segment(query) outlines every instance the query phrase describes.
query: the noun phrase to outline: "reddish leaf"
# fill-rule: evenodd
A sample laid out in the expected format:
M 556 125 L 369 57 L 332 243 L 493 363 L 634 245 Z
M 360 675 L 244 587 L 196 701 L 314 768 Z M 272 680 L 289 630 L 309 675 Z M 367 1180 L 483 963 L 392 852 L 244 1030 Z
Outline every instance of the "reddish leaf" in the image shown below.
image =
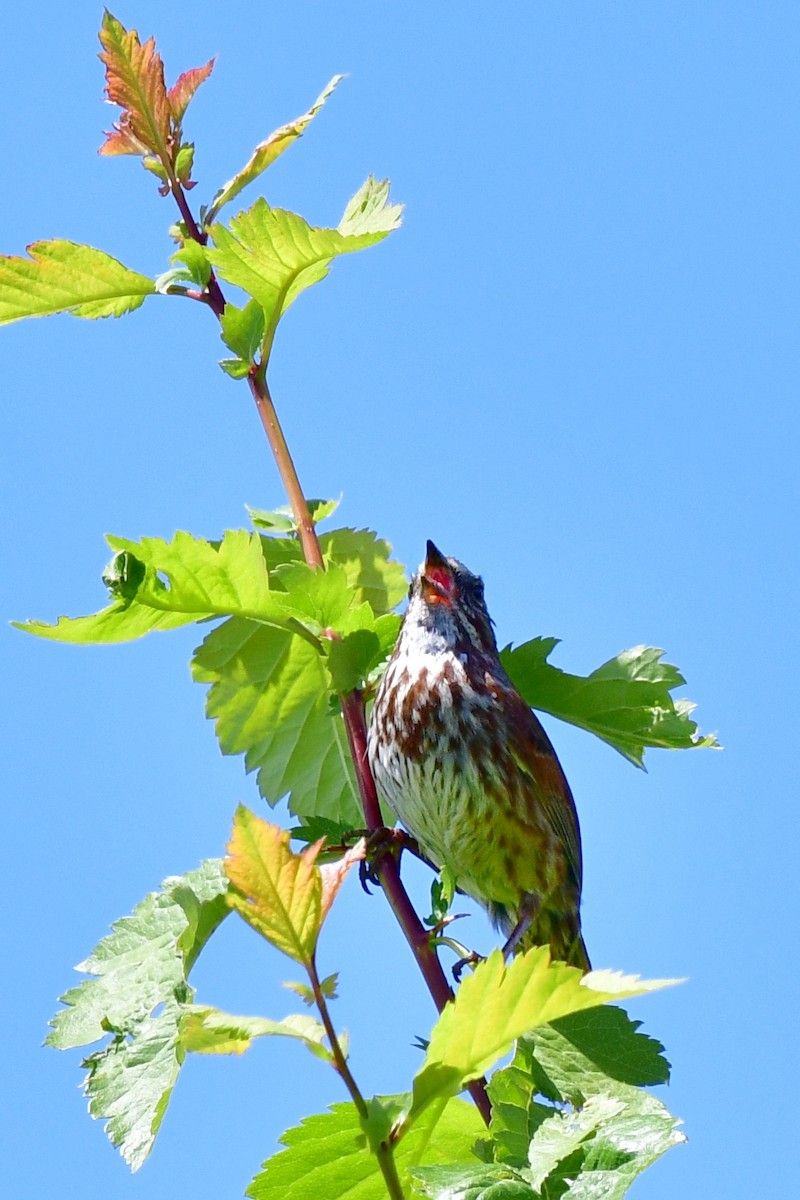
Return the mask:
M 163 65 L 152 38 L 142 45 L 135 30 L 128 31 L 106 10 L 99 36 L 104 51 L 99 56 L 106 66 L 106 93 L 109 102 L 123 107 L 123 114 L 99 152 L 108 155 L 153 153 L 165 164 L 169 162 L 170 106 L 164 80 Z
M 189 104 L 198 88 L 209 76 L 215 64 L 215 59 L 212 59 L 202 67 L 191 69 L 181 74 L 175 84 L 168 92 L 168 101 L 174 123 L 179 125 Z

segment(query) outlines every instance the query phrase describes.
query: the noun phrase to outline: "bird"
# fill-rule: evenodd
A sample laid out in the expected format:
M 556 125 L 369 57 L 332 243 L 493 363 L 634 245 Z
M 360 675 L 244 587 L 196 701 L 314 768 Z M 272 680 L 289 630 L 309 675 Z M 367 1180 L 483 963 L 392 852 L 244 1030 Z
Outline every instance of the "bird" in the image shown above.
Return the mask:
M 571 790 L 547 733 L 502 666 L 481 578 L 428 541 L 425 558 L 410 584 L 408 605 L 394 649 L 376 693 L 369 724 L 367 752 L 378 793 L 436 869 L 447 868 L 461 891 L 476 899 L 505 939 L 505 957 L 537 945 L 549 945 L 552 957 L 588 972 L 592 968 L 581 931 L 582 850 L 578 816 Z

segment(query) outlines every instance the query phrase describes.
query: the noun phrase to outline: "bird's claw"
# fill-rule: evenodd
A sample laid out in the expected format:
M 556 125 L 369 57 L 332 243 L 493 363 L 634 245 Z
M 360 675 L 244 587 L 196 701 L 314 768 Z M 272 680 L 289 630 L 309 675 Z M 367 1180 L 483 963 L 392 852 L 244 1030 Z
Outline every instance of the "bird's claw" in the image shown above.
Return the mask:
M 455 963 L 452 968 L 452 973 L 456 983 L 460 983 L 462 974 L 465 967 L 475 965 L 484 960 L 484 956 L 475 951 L 471 951 Z
M 367 833 L 366 857 L 359 865 L 359 879 L 362 887 L 366 893 L 371 895 L 369 885 L 380 886 L 380 881 L 378 869 L 382 858 L 388 854 L 395 854 L 398 858 L 405 848 L 419 856 L 418 843 L 406 831 L 395 827 L 380 827 Z

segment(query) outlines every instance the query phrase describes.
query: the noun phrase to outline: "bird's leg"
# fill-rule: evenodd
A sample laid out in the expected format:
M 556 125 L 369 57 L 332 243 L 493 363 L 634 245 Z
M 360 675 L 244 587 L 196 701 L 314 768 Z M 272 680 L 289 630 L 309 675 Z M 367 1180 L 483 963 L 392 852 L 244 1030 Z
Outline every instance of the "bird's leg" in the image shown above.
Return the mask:
M 404 849 L 408 850 L 423 861 L 431 865 L 421 852 L 416 840 L 403 829 L 396 827 L 380 827 L 372 831 L 364 831 L 367 838 L 366 858 L 359 865 L 359 876 L 362 887 L 369 894 L 369 884 L 380 886 L 377 868 L 381 858 L 388 854 L 397 854 L 398 860 Z
M 530 893 L 525 893 L 521 902 L 517 921 L 510 933 L 503 948 L 503 958 L 507 961 L 516 949 L 524 936 L 531 928 L 541 909 L 541 898 L 538 894 Z

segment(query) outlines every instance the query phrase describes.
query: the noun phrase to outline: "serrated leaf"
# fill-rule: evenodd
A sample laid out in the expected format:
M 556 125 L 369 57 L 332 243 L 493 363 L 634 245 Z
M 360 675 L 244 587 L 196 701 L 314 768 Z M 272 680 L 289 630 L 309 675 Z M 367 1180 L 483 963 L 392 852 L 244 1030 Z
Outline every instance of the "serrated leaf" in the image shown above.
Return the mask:
M 246 505 L 247 512 L 255 528 L 272 533 L 281 533 L 297 531 L 297 526 L 291 506 L 287 505 L 271 511 L 254 508 Z M 312 521 L 315 525 L 320 523 L 334 513 L 341 502 L 341 497 L 337 500 L 328 500 L 310 499 L 306 501 L 308 510 Z M 263 312 L 258 305 L 254 305 L 260 313 L 263 321 Z
M 154 630 L 162 630 L 233 613 L 246 614 L 286 626 L 290 619 L 284 615 L 284 598 L 273 599 L 259 536 L 243 530 L 226 531 L 220 543 L 209 542 L 179 530 L 170 543 L 158 538 L 145 538 L 138 542 L 109 535 L 106 541 L 128 565 L 124 588 L 114 581 L 118 558 L 103 577 L 113 585 L 114 603 L 94 615 L 80 618 L 61 618 L 53 625 L 32 620 L 15 626 L 42 638 L 75 643 L 105 643 L 132 640 Z M 140 569 L 133 573 L 129 564 L 136 563 Z
M 534 1133 L 529 1149 L 529 1179 L 534 1189 L 538 1191 L 563 1160 L 570 1156 L 585 1142 L 594 1136 L 601 1125 L 619 1115 L 625 1105 L 613 1097 L 598 1095 L 590 1097 L 582 1108 L 568 1112 L 553 1113 Z
M 336 1104 L 328 1112 L 311 1116 L 281 1136 L 285 1148 L 269 1159 L 247 1189 L 247 1196 L 254 1200 L 306 1200 L 311 1196 L 334 1200 L 386 1200 L 387 1190 L 377 1160 L 371 1151 L 353 1104 Z M 429 1123 L 424 1120 L 396 1147 L 395 1159 L 402 1186 L 409 1187 L 409 1170 L 421 1162 L 433 1164 L 451 1161 L 453 1157 L 466 1157 L 474 1140 L 484 1128 L 474 1107 L 459 1099 L 452 1100 Z M 384 1107 L 395 1111 L 407 1097 L 389 1098 L 382 1101 Z
M 247 377 L 250 371 L 250 363 L 245 360 L 235 358 L 218 360 L 218 364 L 221 370 L 227 375 L 233 379 L 240 380 Z
M 123 315 L 138 308 L 147 296 L 156 293 L 154 281 L 129 269 L 113 257 L 92 247 L 61 239 L 33 243 L 28 248 L 29 258 L 0 256 L 0 325 L 28 317 L 44 316 L 62 312 L 89 319 Z
M 184 1007 L 181 1028 L 182 1047 L 188 1052 L 202 1054 L 241 1054 L 248 1050 L 256 1038 L 267 1036 L 282 1036 L 301 1041 L 317 1057 L 329 1062 L 333 1062 L 333 1056 L 323 1043 L 326 1033 L 321 1022 L 307 1015 L 293 1015 L 276 1022 L 262 1017 L 236 1016 L 208 1006 L 191 1005 Z
M 297 855 L 290 849 L 290 833 L 259 818 L 241 805 L 237 811 L 225 861 L 225 870 L 234 889 L 229 895 L 228 902 L 256 931 L 284 954 L 305 965 L 311 962 L 323 919 L 322 904 L 323 887 L 320 871 L 315 862 L 319 846 L 309 846 Z
M 99 37 L 103 50 L 100 57 L 106 68 L 106 94 L 109 102 L 124 109 L 120 120 L 113 125 L 116 132 L 109 134 L 99 153 L 107 155 L 152 153 L 165 163 L 169 158 L 168 142 L 170 135 L 170 106 L 165 85 L 163 65 L 152 37 L 141 45 L 137 31 L 127 30 L 106 9 Z
M 211 224 L 223 206 L 233 200 L 239 193 L 262 173 L 302 134 L 330 96 L 344 76 L 335 75 L 307 112 L 276 130 L 257 146 L 245 166 L 230 180 L 217 191 L 206 215 L 206 223 Z
M 344 527 L 320 535 L 320 544 L 324 557 L 344 568 L 349 586 L 356 589 L 356 603 L 367 601 L 377 616 L 390 613 L 406 596 L 408 585 L 403 565 L 390 557 L 391 546 L 369 529 L 353 529 Z
M 517 688 L 531 706 L 590 731 L 610 745 L 636 766 L 642 766 L 645 747 L 674 749 L 718 746 L 715 735 L 700 736 L 690 714 L 695 706 L 686 700 L 673 700 L 671 692 L 686 682 L 676 668 L 662 661 L 663 650 L 640 646 L 619 654 L 586 677 L 572 675 L 552 666 L 547 660 L 559 640 L 552 638 L 536 638 L 516 648 L 507 647 L 500 653 L 503 665 Z
M 228 348 L 249 364 L 253 362 L 257 354 L 264 335 L 264 313 L 260 305 L 251 299 L 241 310 L 228 301 L 220 319 L 221 337 Z
M 350 199 L 338 227 L 338 231 L 345 236 L 355 236 L 389 232 L 398 227 L 401 221 L 403 206 L 389 203 L 390 183 L 388 179 L 377 180 L 370 175 L 362 186 Z
M 372 217 L 373 232 L 341 235 L 337 230 L 311 227 L 297 214 L 270 207 L 262 197 L 248 210 L 231 219 L 229 229 L 218 223 L 211 226 L 210 232 L 216 248 L 209 250 L 209 257 L 218 274 L 228 282 L 241 288 L 262 306 L 265 316 L 265 333 L 261 350 L 263 362 L 268 360 L 277 326 L 281 317 L 300 293 L 326 276 L 333 258 L 370 246 L 383 239 L 399 222 L 399 213 L 385 208 L 385 228 L 380 228 L 377 214 Z
M 84 1046 L 113 1034 L 110 1045 L 90 1056 L 85 1087 L 93 1116 L 107 1119 L 106 1132 L 135 1170 L 150 1152 L 183 1058 L 179 1035 L 182 1004 L 194 996 L 186 978 L 202 948 L 229 911 L 225 900 L 228 884 L 220 860 L 209 860 L 195 871 L 165 880 L 161 891 L 149 894 L 128 917 L 120 918 L 78 970 L 93 976 L 60 997 L 66 1007 L 54 1016 L 46 1044 L 61 1049 Z
M 190 238 L 182 243 L 179 247 L 170 257 L 170 262 L 181 263 L 185 264 L 187 277 L 200 286 L 205 286 L 210 276 L 211 270 L 204 247 Z
M 194 68 L 182 73 L 174 85 L 168 90 L 167 97 L 172 118 L 176 124 L 180 125 L 188 105 L 203 82 L 210 76 L 215 64 L 215 59 L 211 58 L 203 67 Z
M 656 990 L 677 981 L 667 980 L 646 981 L 619 973 L 596 971 L 585 975 L 577 968 L 551 961 L 548 947 L 538 947 L 521 954 L 506 965 L 500 950 L 492 952 L 459 987 L 455 1000 L 447 1005 L 434 1027 L 425 1061 L 414 1081 L 414 1102 L 408 1118 L 410 1123 L 433 1100 L 457 1094 L 467 1082 L 486 1073 L 511 1047 L 517 1039 L 537 1027 L 567 1015 L 612 1000 Z
M 181 1005 L 170 999 L 158 1015 L 143 1021 L 130 1039 L 118 1034 L 108 1048 L 90 1055 L 83 1064 L 88 1070 L 84 1086 L 90 1115 L 96 1119 L 105 1119 L 105 1132 L 134 1172 L 149 1155 L 162 1122 L 184 1057 L 179 1035 Z
M 363 823 L 342 715 L 330 711 L 328 696 L 330 683 L 324 661 L 312 645 L 289 632 L 234 617 L 210 633 L 194 655 L 191 672 L 197 681 L 211 684 L 205 711 L 212 720 L 223 754 L 244 754 L 246 771 L 257 770 L 259 792 L 272 806 L 288 794 L 291 812 L 304 818 L 322 816 L 353 829 Z
M 534 1074 L 538 1091 L 552 1100 L 579 1104 L 589 1095 L 609 1092 L 611 1081 L 637 1087 L 663 1084 L 669 1081 L 670 1066 L 663 1054 L 663 1046 L 653 1038 L 639 1032 L 640 1022 L 634 1021 L 619 1007 L 609 1005 L 570 1015 L 533 1031 L 522 1040 L 518 1051 Z
M 312 816 L 304 820 L 302 825 L 289 829 L 292 839 L 307 843 L 314 842 L 324 838 L 328 845 L 340 845 L 346 841 L 348 837 L 352 837 L 353 827 L 324 817 Z

